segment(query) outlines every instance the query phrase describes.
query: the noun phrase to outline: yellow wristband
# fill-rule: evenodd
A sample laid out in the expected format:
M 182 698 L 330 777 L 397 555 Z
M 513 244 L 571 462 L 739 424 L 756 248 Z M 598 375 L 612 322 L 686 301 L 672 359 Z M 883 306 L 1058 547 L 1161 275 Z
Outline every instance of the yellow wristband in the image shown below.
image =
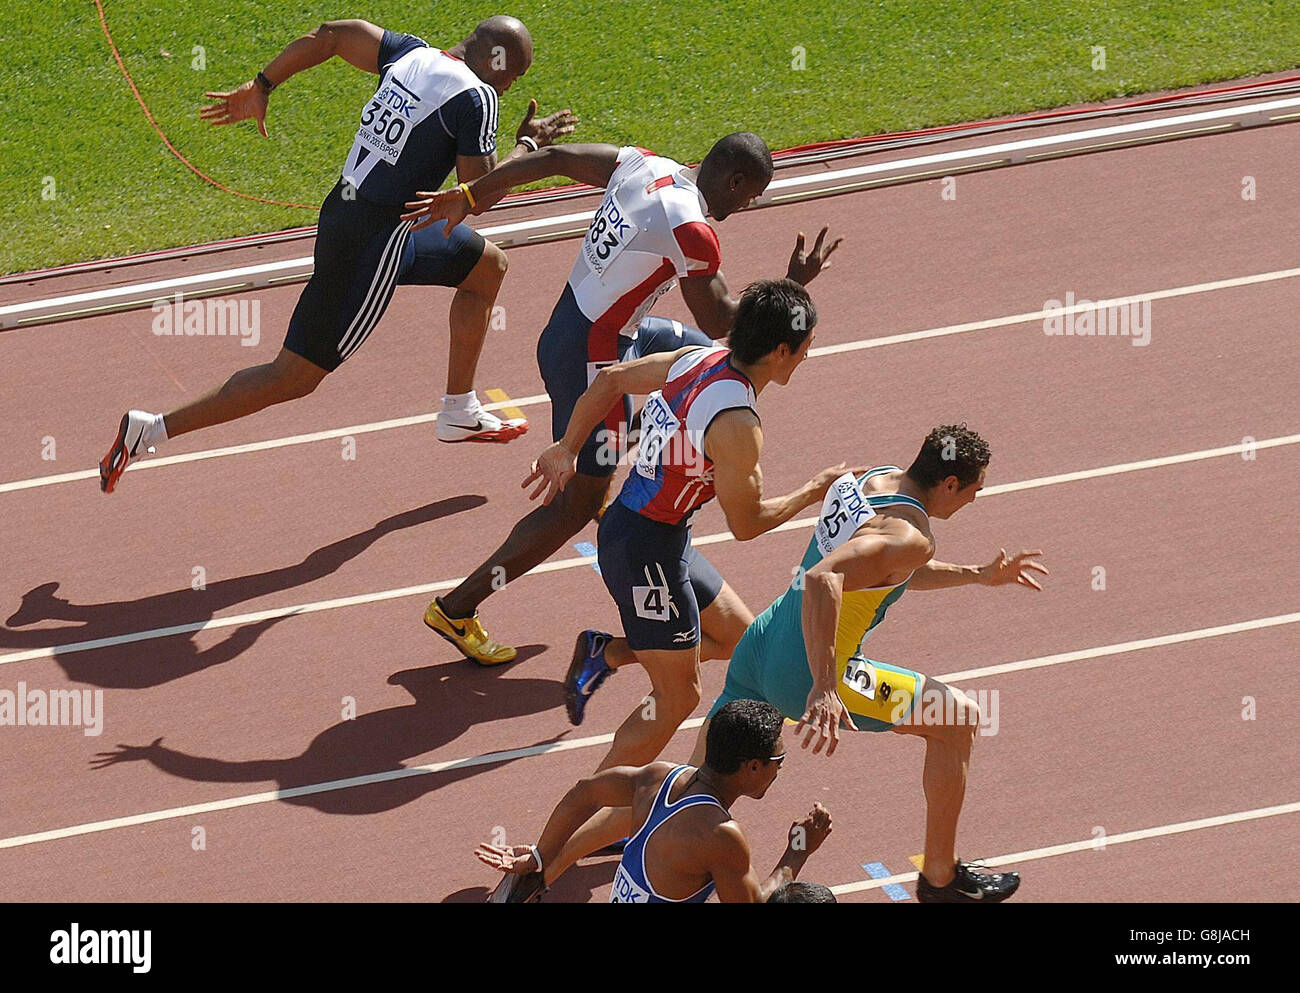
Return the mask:
M 462 182 L 458 184 L 458 188 L 463 192 L 472 211 L 475 208 L 476 204 L 475 200 L 471 193 L 467 184 Z

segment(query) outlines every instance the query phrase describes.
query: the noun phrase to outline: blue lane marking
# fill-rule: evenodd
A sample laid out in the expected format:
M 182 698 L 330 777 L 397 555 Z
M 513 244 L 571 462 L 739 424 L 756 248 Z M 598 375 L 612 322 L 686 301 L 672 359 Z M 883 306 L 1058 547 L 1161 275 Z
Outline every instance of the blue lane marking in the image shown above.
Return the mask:
M 862 868 L 874 879 L 887 878 L 893 874 L 880 862 L 862 863 Z M 901 884 L 893 883 L 882 887 L 883 892 L 893 900 L 897 901 L 910 899 L 908 892 Z
M 574 543 L 575 550 L 582 556 L 597 556 L 597 550 L 593 543 L 587 542 Z M 592 567 L 599 575 L 600 569 L 598 564 L 593 561 Z

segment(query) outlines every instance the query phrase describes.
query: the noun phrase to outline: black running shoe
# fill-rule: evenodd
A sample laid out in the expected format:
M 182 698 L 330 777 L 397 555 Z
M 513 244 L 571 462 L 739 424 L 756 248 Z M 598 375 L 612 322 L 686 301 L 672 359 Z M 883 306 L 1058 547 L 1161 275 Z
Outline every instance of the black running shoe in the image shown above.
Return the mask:
M 487 903 L 539 903 L 542 895 L 547 891 L 543 876 L 539 871 L 525 874 L 508 873 L 504 875 L 501 881 L 488 897 Z
M 969 864 L 957 861 L 955 878 L 945 887 L 937 887 L 927 881 L 923 874 L 918 877 L 916 894 L 919 903 L 996 903 L 1005 900 L 1014 894 L 1020 885 L 1020 876 L 1017 872 L 997 873 L 978 871 Z

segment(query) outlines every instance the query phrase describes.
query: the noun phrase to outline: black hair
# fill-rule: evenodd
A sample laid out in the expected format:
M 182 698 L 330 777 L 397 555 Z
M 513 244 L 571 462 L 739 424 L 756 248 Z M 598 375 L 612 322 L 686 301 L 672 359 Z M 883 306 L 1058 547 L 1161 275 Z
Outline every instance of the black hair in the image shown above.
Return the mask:
M 735 132 L 716 141 L 701 164 L 702 171 L 727 176 L 738 173 L 750 178 L 766 182 L 771 180 L 774 168 L 770 151 L 762 138 L 752 132 Z
M 956 476 L 962 488 L 977 481 L 981 471 L 988 465 L 991 455 L 988 444 L 975 432 L 963 423 L 959 425 L 943 425 L 932 430 L 926 438 L 916 458 L 907 471 L 909 478 L 928 490 L 950 476 Z
M 783 716 L 778 709 L 766 702 L 751 700 L 736 700 L 725 705 L 711 720 L 707 734 L 705 765 L 710 769 L 725 776 L 736 773 L 744 763 L 753 759 L 769 760 L 774 754 L 783 728 Z
M 727 342 L 738 362 L 752 365 L 784 343 L 793 351 L 797 350 L 809 336 L 817 321 L 817 311 L 804 287 L 790 279 L 756 281 L 748 286 L 741 295 L 734 325 Z
M 830 888 L 818 883 L 799 881 L 795 880 L 781 886 L 768 898 L 767 903 L 778 904 L 807 903 L 837 903 L 836 898 Z

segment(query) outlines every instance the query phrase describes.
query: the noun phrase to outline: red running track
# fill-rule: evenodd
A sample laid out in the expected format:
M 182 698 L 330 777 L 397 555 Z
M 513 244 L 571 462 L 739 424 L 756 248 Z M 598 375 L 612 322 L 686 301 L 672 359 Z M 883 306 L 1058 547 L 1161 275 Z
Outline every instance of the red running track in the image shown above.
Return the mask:
M 936 532 L 943 560 L 985 561 L 1000 547 L 1041 547 L 1052 573 L 1041 595 L 1017 588 L 908 595 L 872 639 L 872 655 L 941 675 L 1080 651 L 1086 657 L 953 680 L 999 696 L 998 733 L 979 739 L 959 839 L 965 858 L 1028 853 L 1019 900 L 1292 900 L 1299 817 L 1285 812 L 1053 856 L 1051 846 L 1296 803 L 1300 769 L 1295 750 L 1297 590 L 1285 580 L 1300 554 L 1292 492 L 1300 465 L 1294 339 L 1299 275 L 1213 289 L 1204 284 L 1294 269 L 1300 186 L 1293 168 L 1297 128 L 1292 125 L 964 176 L 949 202 L 936 181 L 740 215 L 719 227 L 732 283 L 781 272 L 795 233 L 829 223 L 847 238 L 834 266 L 812 286 L 821 314 L 818 349 L 1037 311 L 1068 293 L 1094 299 L 1189 287 L 1152 303 L 1150 343 L 1045 336 L 1041 319 L 822 354 L 762 398 L 769 486 L 787 490 L 827 463 L 907 460 L 933 424 L 965 419 L 993 444 L 988 493 Z M 617 622 L 599 576 L 570 550 L 489 601 L 482 614 L 493 635 L 523 646 L 522 661 L 501 671 L 473 668 L 420 624 L 428 593 L 400 591 L 464 576 L 527 506 L 517 482 L 547 437 L 549 406 L 528 404 L 534 432 L 506 448 L 438 445 L 429 422 L 354 433 L 355 460 L 337 438 L 131 471 L 108 499 L 91 478 L 0 489 L 6 552 L 0 598 L 0 690 L 102 689 L 104 729 L 2 727 L 0 860 L 10 900 L 480 900 L 495 879 L 469 852 L 499 829 L 513 842 L 532 839 L 565 789 L 597 764 L 609 735 L 649 686 L 636 669 L 610 680 L 579 730 L 566 724 L 559 685 L 577 629 Z M 262 342 L 154 336 L 148 311 L 0 333 L 4 481 L 36 480 L 93 467 L 127 404 L 164 410 L 276 351 L 298 287 L 259 292 Z M 736 806 L 762 868 L 778 857 L 789 821 L 820 798 L 838 827 L 804 875 L 831 884 L 865 883 L 867 861 L 904 874 L 922 841 L 921 748 L 901 738 L 853 735 L 832 759 L 795 752 L 767 799 Z M 427 413 L 442 389 L 447 291 L 403 288 L 364 350 L 309 399 L 167 445 L 172 456 Z M 571 242 L 517 250 L 501 297 L 507 328 L 489 336 L 479 383 L 518 398 L 542 394 L 533 348 L 575 251 Z M 721 539 L 704 549 L 756 612 L 787 584 L 809 533 L 798 528 L 744 543 Z M 1249 437 L 1273 447 L 1054 483 L 1046 477 L 1237 445 Z M 615 863 L 607 858 L 577 868 L 548 899 L 605 899 Z M 1085 650 L 1269 618 L 1268 626 L 1103 654 Z M 723 663 L 706 666 L 704 710 L 722 683 Z M 721 514 L 707 508 L 695 535 L 722 535 Z M 680 731 L 669 757 L 686 757 L 696 732 Z M 1241 199 L 1245 175 L 1255 177 L 1258 200 Z M 887 902 L 876 887 L 841 896 Z M 687 317 L 675 294 L 664 312 Z

